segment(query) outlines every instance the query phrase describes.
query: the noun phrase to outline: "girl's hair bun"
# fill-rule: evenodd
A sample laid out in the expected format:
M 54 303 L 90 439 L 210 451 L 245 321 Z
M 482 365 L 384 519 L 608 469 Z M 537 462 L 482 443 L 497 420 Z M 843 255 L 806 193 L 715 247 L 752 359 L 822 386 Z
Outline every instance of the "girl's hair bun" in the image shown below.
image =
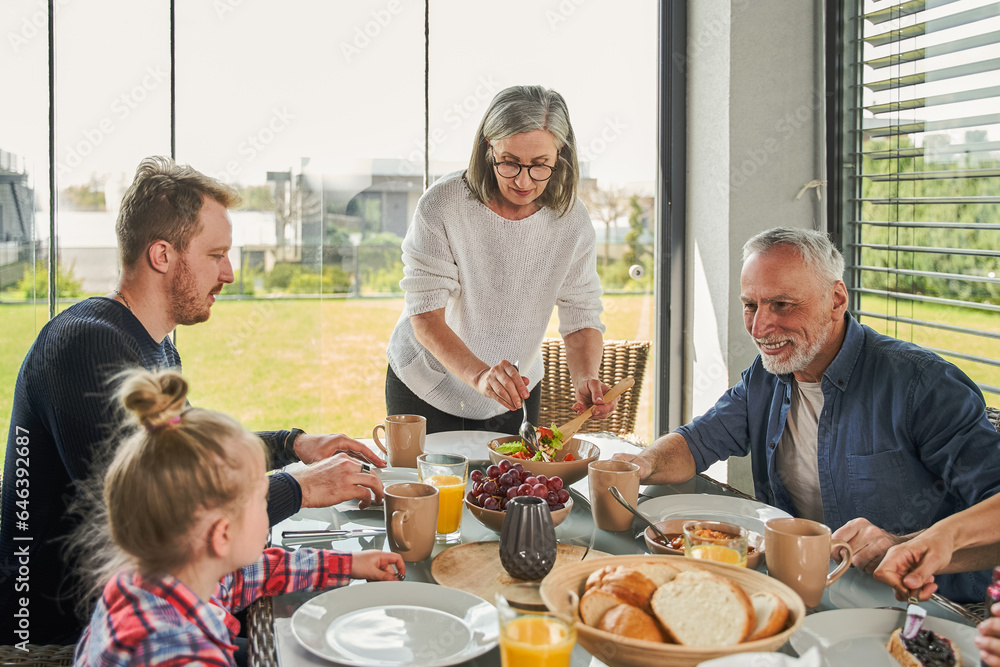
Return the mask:
M 149 430 L 155 430 L 168 427 L 178 422 L 180 414 L 185 408 L 188 389 L 188 383 L 181 374 L 170 369 L 155 371 L 137 371 L 127 372 L 118 393 L 125 408 L 132 412 L 141 424 Z

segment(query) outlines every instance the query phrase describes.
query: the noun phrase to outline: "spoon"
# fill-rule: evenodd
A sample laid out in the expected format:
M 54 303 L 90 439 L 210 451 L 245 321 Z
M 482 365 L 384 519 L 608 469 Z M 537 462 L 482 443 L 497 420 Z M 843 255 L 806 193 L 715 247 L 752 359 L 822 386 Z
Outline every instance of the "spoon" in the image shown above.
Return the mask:
M 641 520 L 644 524 L 648 526 L 658 535 L 663 539 L 665 544 L 669 544 L 669 540 L 664 533 L 647 518 L 636 510 L 622 495 L 616 486 L 611 486 L 608 490 L 615 500 L 636 517 Z
M 533 457 L 538 451 L 538 436 L 535 428 L 528 419 L 527 406 L 526 402 L 522 399 L 522 405 L 524 416 L 519 429 L 519 434 L 525 444 L 525 447 Z M 518 363 L 514 363 L 515 368 L 519 374 Z M 543 453 L 543 457 L 547 458 Z

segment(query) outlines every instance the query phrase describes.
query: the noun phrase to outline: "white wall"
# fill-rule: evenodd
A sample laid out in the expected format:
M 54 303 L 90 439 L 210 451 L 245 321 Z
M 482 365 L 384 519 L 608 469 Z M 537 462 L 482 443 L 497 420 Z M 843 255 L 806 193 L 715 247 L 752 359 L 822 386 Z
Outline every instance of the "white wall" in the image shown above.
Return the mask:
M 824 179 L 823 12 L 821 0 L 691 0 L 688 4 L 688 74 L 687 299 L 688 324 L 685 410 L 687 418 L 702 414 L 729 387 L 738 382 L 741 372 L 757 354 L 745 331 L 739 299 L 742 244 L 755 233 L 776 226 L 825 228 L 824 208 L 812 189 L 796 200 L 801 187 L 814 179 Z M 752 493 L 749 459 L 733 460 L 728 465 L 729 484 Z

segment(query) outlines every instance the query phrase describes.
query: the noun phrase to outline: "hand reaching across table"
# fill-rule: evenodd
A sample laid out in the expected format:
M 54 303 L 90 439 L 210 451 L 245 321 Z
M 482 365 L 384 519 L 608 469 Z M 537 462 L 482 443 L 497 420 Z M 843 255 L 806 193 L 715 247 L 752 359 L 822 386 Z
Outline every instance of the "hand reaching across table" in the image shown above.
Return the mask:
M 328 507 L 353 499 L 358 499 L 361 510 L 373 503 L 381 505 L 384 495 L 383 486 L 377 475 L 364 469 L 366 465 L 346 453 L 340 453 L 312 464 L 303 469 L 291 473 L 301 487 L 302 495 L 302 507 Z
M 939 521 L 910 539 L 888 550 L 884 559 L 874 572 L 874 577 L 895 588 L 898 600 L 906 599 L 907 591 L 920 591 L 920 599 L 927 599 L 934 591 L 933 575 L 937 573 L 950 573 L 977 570 L 994 564 L 1000 560 L 1000 495 L 995 495 L 973 506 Z
M 295 454 L 304 463 L 314 463 L 339 453 L 347 453 L 352 455 L 356 458 L 361 458 L 378 468 L 385 468 L 387 463 L 368 447 L 359 441 L 342 434 L 313 434 L 299 433 L 295 439 L 293 446 Z
M 882 561 L 889 548 L 906 541 L 907 537 L 894 535 L 876 526 L 866 519 L 862 518 L 856 518 L 848 522 L 833 533 L 832 538 L 847 541 L 853 551 L 852 566 L 871 574 Z

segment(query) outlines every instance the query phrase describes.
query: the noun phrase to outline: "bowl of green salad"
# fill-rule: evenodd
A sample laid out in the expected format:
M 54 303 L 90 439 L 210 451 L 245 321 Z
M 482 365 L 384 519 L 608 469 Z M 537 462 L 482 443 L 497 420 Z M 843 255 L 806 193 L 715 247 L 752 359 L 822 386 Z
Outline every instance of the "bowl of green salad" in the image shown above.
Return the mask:
M 564 441 L 556 428 L 538 427 L 539 443 L 540 451 L 532 457 L 519 436 L 510 436 L 495 439 L 488 444 L 490 462 L 497 464 L 503 459 L 507 459 L 512 463 L 520 463 L 524 469 L 536 476 L 543 475 L 549 478 L 559 476 L 567 486 L 587 477 L 589 463 L 598 459 L 601 451 L 594 443 L 574 437 Z

